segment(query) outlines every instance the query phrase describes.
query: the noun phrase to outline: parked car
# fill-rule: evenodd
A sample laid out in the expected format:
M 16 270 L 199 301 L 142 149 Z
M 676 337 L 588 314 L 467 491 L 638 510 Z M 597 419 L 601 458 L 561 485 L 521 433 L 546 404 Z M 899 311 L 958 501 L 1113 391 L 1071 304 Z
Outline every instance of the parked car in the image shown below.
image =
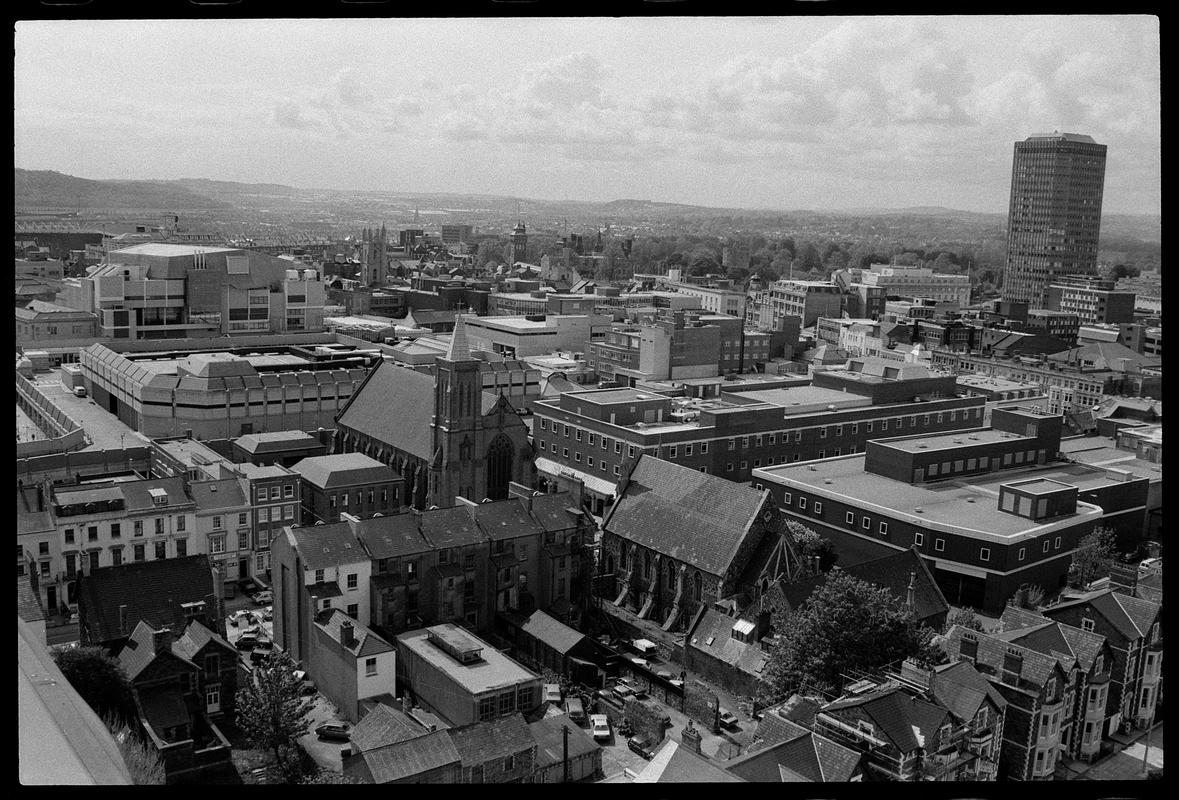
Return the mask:
M 653 758 L 652 740 L 649 737 L 640 735 L 630 737 L 627 741 L 628 748 L 645 759 L 649 759 Z
M 679 679 L 671 679 L 669 682 L 672 686 L 682 690 L 684 685 L 683 680 Z
M 273 621 L 273 606 L 268 606 L 263 609 L 262 616 L 263 621 Z
M 78 397 L 87 397 L 87 391 L 84 387 L 80 386 L 73 388 L 73 394 Z
M 614 686 L 613 692 L 620 702 L 621 701 L 624 705 L 627 700 L 636 696 L 635 690 L 625 683 L 619 683 Z
M 559 685 L 557 684 L 544 684 L 544 701 L 559 705 L 561 702 L 562 698 Z
M 256 665 L 261 663 L 271 657 L 273 653 L 273 643 L 268 641 L 260 641 L 251 652 L 249 658 L 251 662 Z
M 300 694 L 306 696 L 314 695 L 317 691 L 317 687 L 315 686 L 314 682 L 308 679 L 303 681 L 300 686 Z
M 593 739 L 601 741 L 605 741 L 609 739 L 611 735 L 611 731 L 608 716 L 604 714 L 594 714 L 589 717 Z
M 581 723 L 585 721 L 586 716 L 582 702 L 579 698 L 570 696 L 565 701 L 565 709 L 567 714 L 574 722 Z
M 263 590 L 251 596 L 251 601 L 256 605 L 261 606 L 270 604 L 273 602 L 272 593 L 270 590 Z
M 721 727 L 734 728 L 738 726 L 738 719 L 732 712 L 722 707 L 719 710 L 719 723 Z
M 315 728 L 315 733 L 319 738 L 340 741 L 350 741 L 350 731 L 346 723 L 326 723 Z
M 666 670 L 658 670 L 656 673 L 657 677 L 664 679 L 669 681 L 673 679 L 672 673 Z
M 235 642 L 235 647 L 239 650 L 252 650 L 260 641 L 260 637 L 256 634 L 244 633 Z

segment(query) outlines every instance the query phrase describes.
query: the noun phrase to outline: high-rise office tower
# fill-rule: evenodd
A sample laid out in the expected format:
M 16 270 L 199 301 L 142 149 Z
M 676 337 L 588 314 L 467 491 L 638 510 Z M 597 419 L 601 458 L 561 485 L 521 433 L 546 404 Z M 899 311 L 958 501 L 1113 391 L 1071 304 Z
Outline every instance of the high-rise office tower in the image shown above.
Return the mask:
M 1002 294 L 1005 301 L 1026 301 L 1032 309 L 1045 307 L 1046 288 L 1058 277 L 1077 274 L 1094 274 L 1096 269 L 1107 147 L 1084 135 L 1055 132 L 1035 135 L 1015 143 L 1007 236 L 1007 260 Z

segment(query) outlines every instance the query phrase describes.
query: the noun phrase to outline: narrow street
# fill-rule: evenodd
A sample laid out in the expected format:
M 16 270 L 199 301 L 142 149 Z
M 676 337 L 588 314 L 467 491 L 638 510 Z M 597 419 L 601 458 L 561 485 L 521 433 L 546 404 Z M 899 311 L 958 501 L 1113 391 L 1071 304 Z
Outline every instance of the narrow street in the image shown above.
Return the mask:
M 1077 776 L 1077 780 L 1144 780 L 1148 770 L 1163 768 L 1164 756 L 1164 723 L 1158 723 L 1150 734 L 1149 739 L 1145 733 L 1130 745 L 1098 762 Z

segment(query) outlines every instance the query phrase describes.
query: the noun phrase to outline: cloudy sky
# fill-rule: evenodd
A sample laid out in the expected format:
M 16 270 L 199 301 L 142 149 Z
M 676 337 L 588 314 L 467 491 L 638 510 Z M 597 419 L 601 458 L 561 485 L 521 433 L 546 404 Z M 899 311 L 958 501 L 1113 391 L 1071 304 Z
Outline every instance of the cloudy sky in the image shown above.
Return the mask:
M 554 199 L 610 200 L 624 197 L 744 208 L 825 209 L 938 205 L 977 211 L 1006 212 L 1013 141 L 1054 129 L 1088 134 L 1109 146 L 1105 190 L 1106 213 L 1161 213 L 1159 22 L 1144 16 L 980 17 L 341 20 L 18 22 L 15 40 L 15 165 L 93 178 L 206 178 L 315 187 L 417 192 L 454 191 Z

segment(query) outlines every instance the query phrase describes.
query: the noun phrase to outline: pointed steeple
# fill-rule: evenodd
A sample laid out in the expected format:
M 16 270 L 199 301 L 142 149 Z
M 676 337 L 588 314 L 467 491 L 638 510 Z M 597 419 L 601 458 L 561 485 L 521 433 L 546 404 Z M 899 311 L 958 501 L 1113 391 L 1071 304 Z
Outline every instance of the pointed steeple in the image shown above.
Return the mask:
M 465 332 L 462 315 L 456 315 L 455 322 L 455 326 L 446 356 L 446 360 L 451 362 L 468 361 L 473 361 L 475 360 L 471 354 L 467 338 Z

